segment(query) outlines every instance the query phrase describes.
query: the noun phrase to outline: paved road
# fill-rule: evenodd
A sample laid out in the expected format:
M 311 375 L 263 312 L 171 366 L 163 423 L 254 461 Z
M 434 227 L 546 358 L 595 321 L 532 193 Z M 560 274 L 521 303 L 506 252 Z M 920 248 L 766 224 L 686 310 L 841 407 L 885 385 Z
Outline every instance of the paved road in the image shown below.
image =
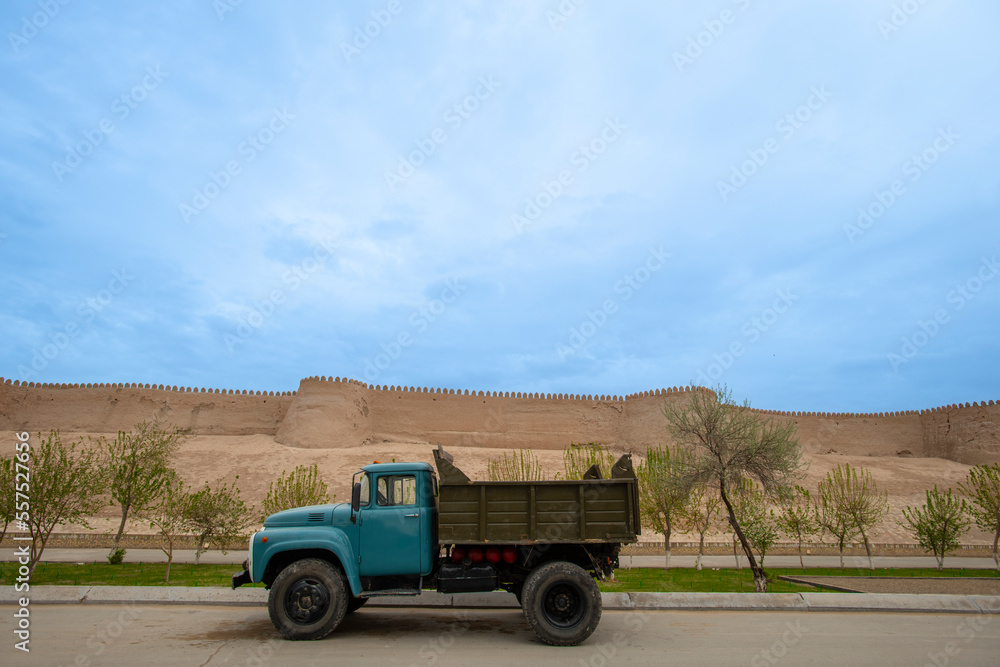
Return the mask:
M 1000 618 L 991 615 L 782 612 L 761 614 L 724 612 L 636 611 L 606 612 L 597 631 L 582 647 L 554 648 L 541 644 L 530 631 L 519 610 L 364 609 L 346 619 L 334 634 L 318 642 L 285 642 L 276 634 L 263 608 L 109 605 L 43 605 L 31 607 L 31 652 L 28 656 L 13 648 L 13 617 L 6 611 L 0 618 L 0 664 L 7 665 L 264 665 L 464 665 L 507 664 L 586 665 L 799 665 L 995 665 L 1000 651 Z
M 107 549 L 46 549 L 43 555 L 45 562 L 106 562 Z M 934 557 L 881 557 L 875 556 L 875 567 L 937 567 Z M 946 557 L 944 567 L 994 569 L 995 564 L 992 558 Z M 230 551 L 225 555 L 217 551 L 208 551 L 201 556 L 201 563 L 225 563 L 237 565 L 246 557 L 246 551 Z M 621 556 L 620 567 L 663 567 L 666 559 L 662 556 Z M 164 554 L 159 549 L 133 549 L 126 554 L 126 562 L 167 562 Z M 839 567 L 839 556 L 805 556 L 806 567 Z M 764 564 L 769 567 L 799 567 L 798 556 L 768 556 Z M 706 556 L 703 561 L 704 567 L 734 567 L 735 561 L 732 555 L 720 556 Z M 695 567 L 696 556 L 672 556 L 671 567 Z M 852 568 L 868 568 L 867 556 L 856 557 L 845 557 L 845 566 Z M 174 562 L 194 562 L 194 550 L 181 550 L 174 553 Z M 6 549 L 0 552 L 0 560 L 12 560 L 12 550 Z M 746 568 L 745 557 L 742 562 Z

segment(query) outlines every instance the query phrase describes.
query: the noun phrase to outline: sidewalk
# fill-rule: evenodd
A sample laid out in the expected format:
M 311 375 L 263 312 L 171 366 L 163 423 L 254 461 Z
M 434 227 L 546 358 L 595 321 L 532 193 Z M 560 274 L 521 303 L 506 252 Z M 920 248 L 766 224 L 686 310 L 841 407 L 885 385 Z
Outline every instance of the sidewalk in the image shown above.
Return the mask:
M 105 563 L 108 549 L 47 548 L 43 554 L 43 562 Z M 936 559 L 931 556 L 874 556 L 875 567 L 936 568 Z M 238 571 L 240 563 L 248 556 L 246 550 L 230 551 L 225 555 L 214 549 L 202 554 L 200 562 L 210 564 L 232 564 Z M 995 569 L 993 558 L 950 556 L 944 559 L 945 568 Z M 620 556 L 620 569 L 639 568 L 664 568 L 665 556 L 652 556 Z M 166 563 L 166 556 L 159 549 L 128 549 L 125 558 L 125 562 Z M 781 555 L 766 557 L 764 566 L 772 568 L 799 568 L 799 556 Z M 736 559 L 731 555 L 712 555 L 703 557 L 703 568 L 734 568 Z M 803 556 L 806 567 L 839 568 L 839 556 Z M 696 555 L 674 555 L 671 559 L 671 567 L 684 568 L 695 568 Z M 845 568 L 868 568 L 867 556 L 844 556 Z M 176 550 L 174 556 L 173 563 L 194 563 L 194 550 Z M 0 554 L 0 562 L 15 560 L 12 549 L 4 549 Z M 741 556 L 742 567 L 747 568 L 746 558 Z
M 658 610 L 795 611 L 956 613 L 967 614 L 1000 614 L 1000 596 L 962 595 L 899 595 L 831 593 L 601 593 L 605 610 Z M 31 588 L 28 596 L 32 604 L 166 604 L 264 607 L 269 592 L 261 588 L 244 588 L 233 590 L 221 588 L 78 586 L 37 586 Z M 418 596 L 390 596 L 373 598 L 366 608 L 405 607 L 441 608 L 518 608 L 515 596 L 505 592 L 454 594 L 426 592 Z M 4 587 L 0 592 L 0 604 L 15 604 L 26 594 L 15 592 L 12 587 Z

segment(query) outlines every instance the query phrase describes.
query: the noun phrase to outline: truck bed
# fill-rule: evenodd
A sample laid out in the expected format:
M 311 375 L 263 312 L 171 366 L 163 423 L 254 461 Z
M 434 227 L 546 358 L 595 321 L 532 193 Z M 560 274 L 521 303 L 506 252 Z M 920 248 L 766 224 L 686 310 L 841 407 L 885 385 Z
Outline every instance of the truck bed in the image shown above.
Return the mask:
M 513 482 L 471 481 L 449 461 L 450 456 L 439 449 L 434 452 L 440 477 L 438 511 L 439 545 L 457 544 L 516 543 L 522 544 L 571 542 L 626 543 L 635 542 L 640 531 L 637 483 L 629 455 L 623 456 L 613 467 L 611 479 L 600 479 L 600 471 L 592 468 L 583 480 Z

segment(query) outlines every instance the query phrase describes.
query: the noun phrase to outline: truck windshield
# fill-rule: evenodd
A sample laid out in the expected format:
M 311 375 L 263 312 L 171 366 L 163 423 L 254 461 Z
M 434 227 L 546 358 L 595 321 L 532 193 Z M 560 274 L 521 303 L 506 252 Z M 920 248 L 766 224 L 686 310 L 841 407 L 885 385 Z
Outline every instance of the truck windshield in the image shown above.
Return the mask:
M 370 478 L 367 473 L 363 473 L 360 480 L 361 487 L 359 506 L 367 506 L 370 502 Z

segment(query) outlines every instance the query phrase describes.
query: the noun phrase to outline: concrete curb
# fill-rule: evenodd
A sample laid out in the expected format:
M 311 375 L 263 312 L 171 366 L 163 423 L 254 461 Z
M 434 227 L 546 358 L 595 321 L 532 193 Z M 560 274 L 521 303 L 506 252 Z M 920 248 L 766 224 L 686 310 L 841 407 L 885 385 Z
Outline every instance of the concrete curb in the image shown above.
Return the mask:
M 987 614 L 1000 614 L 1000 596 L 965 595 L 867 594 L 835 593 L 664 593 L 635 592 L 631 593 L 602 593 L 603 607 L 608 610 L 797 611 L 842 612 L 892 612 Z M 0 588 L 0 604 L 17 604 L 21 597 L 29 598 L 32 604 L 168 604 L 236 606 L 265 606 L 268 592 L 261 588 L 231 590 L 224 588 L 189 587 L 34 586 L 29 591 L 18 593 L 11 587 Z M 519 608 L 514 595 L 504 592 L 453 594 L 426 592 L 418 596 L 390 596 L 373 598 L 368 607 L 397 607 L 511 609 Z
M 807 607 L 810 611 L 871 611 L 949 613 L 984 613 L 983 609 L 969 595 L 909 594 L 870 594 L 848 593 L 800 593 Z

